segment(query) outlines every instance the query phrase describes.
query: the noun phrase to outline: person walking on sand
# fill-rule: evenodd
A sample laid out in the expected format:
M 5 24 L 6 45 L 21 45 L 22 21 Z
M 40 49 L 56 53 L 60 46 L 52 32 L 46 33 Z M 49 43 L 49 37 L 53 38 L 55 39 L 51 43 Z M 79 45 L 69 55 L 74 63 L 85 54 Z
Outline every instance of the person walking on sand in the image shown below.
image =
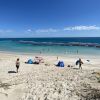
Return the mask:
M 17 58 L 16 63 L 16 71 L 18 74 L 18 70 L 20 65 L 19 58 Z
M 79 57 L 79 69 L 82 69 L 82 66 L 83 62 Z

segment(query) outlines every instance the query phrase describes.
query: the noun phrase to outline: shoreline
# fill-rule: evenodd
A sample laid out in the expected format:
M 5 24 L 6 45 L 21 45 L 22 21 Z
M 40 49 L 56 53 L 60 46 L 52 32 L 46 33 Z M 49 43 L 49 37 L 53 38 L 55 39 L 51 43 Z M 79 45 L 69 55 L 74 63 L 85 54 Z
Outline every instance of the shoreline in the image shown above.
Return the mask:
M 55 54 L 51 53 L 53 54 L 41 53 L 42 54 L 38 53 L 27 53 L 23 52 L 25 53 L 20 52 L 6 51 L 0 51 L 0 54 L 15 55 L 20 55 L 33 56 L 45 56 L 58 57 L 56 56 L 61 57 L 67 57 L 74 58 L 72 57 L 81 58 L 100 58 L 100 55 L 96 55 L 94 54 L 90 55 L 89 53 L 89 55 L 85 54 L 65 54 L 67 55 L 63 54 Z

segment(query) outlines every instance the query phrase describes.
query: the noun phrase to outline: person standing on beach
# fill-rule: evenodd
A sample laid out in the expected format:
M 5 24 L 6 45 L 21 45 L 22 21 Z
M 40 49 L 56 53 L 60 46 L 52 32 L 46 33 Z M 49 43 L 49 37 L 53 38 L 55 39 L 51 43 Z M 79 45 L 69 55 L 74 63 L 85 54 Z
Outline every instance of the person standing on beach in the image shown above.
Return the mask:
M 79 69 L 82 69 L 82 65 L 83 63 L 81 59 L 79 57 Z
M 19 58 L 17 58 L 16 63 L 16 71 L 18 74 L 18 70 L 20 65 Z

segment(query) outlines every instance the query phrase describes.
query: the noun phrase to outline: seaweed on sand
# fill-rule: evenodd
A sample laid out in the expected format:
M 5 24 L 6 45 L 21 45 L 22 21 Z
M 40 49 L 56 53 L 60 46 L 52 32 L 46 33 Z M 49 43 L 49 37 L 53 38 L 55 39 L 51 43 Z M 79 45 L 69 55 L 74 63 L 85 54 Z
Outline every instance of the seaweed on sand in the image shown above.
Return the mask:
M 0 88 L 9 89 L 9 85 L 10 87 L 11 85 L 7 83 L 4 83 L 0 82 Z

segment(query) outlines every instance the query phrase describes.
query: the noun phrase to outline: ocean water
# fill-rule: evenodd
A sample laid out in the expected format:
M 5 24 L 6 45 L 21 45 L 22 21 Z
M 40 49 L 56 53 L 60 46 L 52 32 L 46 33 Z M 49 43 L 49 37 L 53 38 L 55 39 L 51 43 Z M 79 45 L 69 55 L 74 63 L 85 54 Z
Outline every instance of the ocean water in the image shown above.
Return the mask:
M 7 52 L 12 52 L 21 53 L 28 54 L 26 53 L 33 54 L 41 54 L 58 55 L 73 55 L 71 54 L 78 55 L 76 54 L 85 55 L 100 55 L 100 48 L 95 46 L 95 44 L 98 45 L 100 45 L 100 38 L 98 37 L 91 38 L 87 37 L 83 38 L 1 38 L 0 41 L 0 51 Z M 93 44 L 93 46 L 72 46 L 71 44 L 69 45 L 65 45 L 70 43 L 80 43 Z

